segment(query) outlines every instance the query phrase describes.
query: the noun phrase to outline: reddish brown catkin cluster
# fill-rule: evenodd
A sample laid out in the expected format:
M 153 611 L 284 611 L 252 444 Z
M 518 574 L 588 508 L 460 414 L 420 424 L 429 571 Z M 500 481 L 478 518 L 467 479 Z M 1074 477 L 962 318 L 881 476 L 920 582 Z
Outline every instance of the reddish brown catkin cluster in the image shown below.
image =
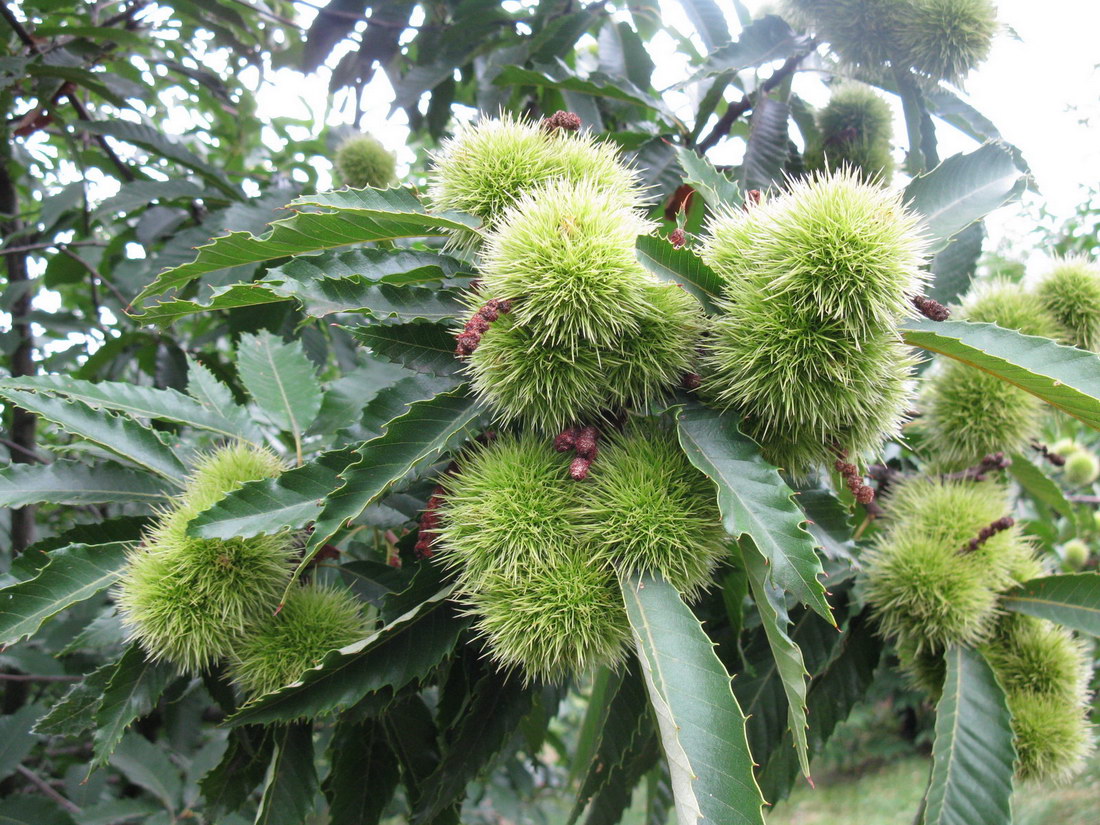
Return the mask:
M 685 231 L 681 228 L 677 228 L 668 235 L 669 242 L 677 249 L 684 247 L 687 239 Z
M 593 426 L 589 426 L 582 428 L 571 427 L 565 430 L 554 439 L 554 449 L 560 452 L 575 451 L 576 456 L 571 463 L 569 470 L 570 476 L 573 480 L 580 481 L 586 478 L 592 463 L 598 453 L 599 430 Z
M 414 548 L 415 553 L 418 558 L 425 559 L 430 558 L 433 554 L 432 545 L 438 536 L 439 518 L 438 511 L 443 502 L 445 491 L 442 486 L 436 486 L 433 491 L 420 518 L 418 540 Z
M 579 130 L 582 124 L 581 118 L 577 115 L 573 113 L 559 110 L 549 117 L 544 119 L 542 123 L 543 128 L 552 132 L 558 130 L 573 132 Z
M 994 521 L 980 531 L 978 536 L 973 538 L 959 549 L 959 553 L 967 553 L 975 551 L 993 536 L 1013 526 L 1015 522 L 1012 517 L 1006 516 Z
M 869 504 L 875 499 L 874 489 L 864 483 L 864 479 L 855 465 L 841 458 L 837 458 L 834 465 L 837 472 L 841 474 L 850 490 L 858 502 L 865 505 Z
M 743 207 L 744 211 L 748 211 L 752 207 L 760 204 L 763 199 L 762 191 L 757 189 L 750 189 L 745 192 Z
M 947 320 L 950 315 L 950 310 L 946 307 L 933 299 L 924 296 L 916 295 L 911 298 L 912 303 L 923 315 L 931 320 L 941 322 Z
M 467 322 L 462 332 L 456 336 L 456 355 L 462 357 L 471 355 L 479 344 L 483 335 L 488 329 L 491 323 L 497 320 L 501 314 L 506 314 L 511 311 L 512 306 L 510 301 L 506 299 L 492 299 L 479 309 Z
M 1040 453 L 1048 462 L 1057 467 L 1063 467 L 1066 462 L 1066 457 L 1053 451 L 1045 444 L 1036 441 L 1031 444 L 1032 448 Z

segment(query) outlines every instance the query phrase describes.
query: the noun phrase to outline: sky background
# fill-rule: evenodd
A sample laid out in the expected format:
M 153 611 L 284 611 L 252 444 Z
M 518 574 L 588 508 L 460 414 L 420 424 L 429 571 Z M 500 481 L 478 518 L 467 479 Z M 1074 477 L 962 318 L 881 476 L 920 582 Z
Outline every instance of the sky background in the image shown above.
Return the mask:
M 1040 202 L 1055 215 L 1066 218 L 1085 197 L 1085 186 L 1100 187 L 1100 68 L 1100 4 L 1090 0 L 1003 0 L 998 7 L 1003 30 L 996 40 L 989 60 L 969 76 L 965 91 L 970 102 L 997 125 L 1006 139 L 1020 147 L 1033 172 L 1042 197 L 1030 197 L 1024 207 L 1009 206 L 991 218 L 989 247 L 1006 246 L 1017 254 L 1043 254 L 1030 247 L 1025 236 Z M 271 74 L 261 93 L 261 113 L 323 117 L 323 103 L 312 90 L 327 82 L 327 70 L 321 69 L 321 76 L 307 79 L 289 70 Z M 404 146 L 406 132 L 403 112 L 388 117 L 392 91 L 381 72 L 365 92 L 364 107 L 371 130 L 397 154 L 405 168 L 414 158 Z M 672 37 L 657 38 L 652 54 L 659 69 L 653 80 L 659 89 L 681 80 L 684 61 L 676 52 Z M 938 124 L 942 157 L 974 148 L 974 142 L 944 123 Z M 797 78 L 795 91 L 817 105 L 828 99 L 818 74 L 804 73 Z M 661 0 L 664 23 L 686 34 L 694 31 L 676 0 Z M 326 116 L 330 124 L 350 123 L 353 114 L 350 100 L 340 98 Z M 714 149 L 709 157 L 719 163 L 736 161 L 734 145 Z M 762 0 L 745 0 L 757 17 L 776 5 Z M 315 12 L 300 5 L 302 25 L 307 25 Z M 899 144 L 905 134 L 899 111 L 896 133 Z M 730 31 L 739 27 L 730 3 Z

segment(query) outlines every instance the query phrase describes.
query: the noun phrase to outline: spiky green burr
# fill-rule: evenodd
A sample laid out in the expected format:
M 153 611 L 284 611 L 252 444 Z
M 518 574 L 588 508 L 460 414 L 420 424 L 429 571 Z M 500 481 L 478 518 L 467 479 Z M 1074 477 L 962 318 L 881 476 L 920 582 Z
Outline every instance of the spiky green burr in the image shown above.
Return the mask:
M 328 651 L 341 648 L 363 638 L 369 627 L 362 613 L 360 600 L 346 590 L 314 585 L 292 588 L 279 614 L 266 617 L 251 628 L 234 646 L 229 671 L 232 680 L 251 698 L 273 691 L 298 679 L 309 669 L 317 665 Z
M 921 401 L 922 415 L 921 426 L 928 435 L 931 457 L 939 469 L 956 470 L 976 463 L 986 455 L 997 451 L 1014 452 L 1023 449 L 1037 436 L 1043 411 L 1043 403 L 1029 393 L 979 369 L 954 361 L 941 362 L 926 382 Z M 977 285 L 966 297 L 955 315 L 962 320 L 991 323 L 1028 334 L 1054 338 L 1058 333 L 1056 322 L 1033 297 L 1016 284 L 1006 281 L 995 281 Z
M 262 536 L 226 540 L 193 538 L 186 533 L 189 520 L 246 481 L 275 477 L 283 470 L 278 458 L 265 449 L 243 444 L 222 448 L 198 463 L 183 495 L 160 515 L 141 546 L 130 555 L 114 595 L 129 637 L 139 642 L 150 658 L 168 660 L 187 672 L 197 672 L 227 656 L 248 627 L 273 613 L 289 578 L 293 547 L 289 535 Z
M 895 487 L 885 504 L 889 525 L 863 559 L 867 598 L 885 635 L 902 637 L 913 652 L 941 651 L 954 644 L 973 645 L 984 641 L 992 632 L 998 609 L 998 594 L 1016 583 L 1013 575 L 1034 553 L 1016 525 L 995 533 L 972 550 L 968 546 L 972 539 L 1011 510 L 1005 489 L 992 482 L 934 479 L 911 479 Z
M 1076 487 L 1092 484 L 1100 475 L 1100 461 L 1095 454 L 1087 450 L 1081 450 L 1074 453 L 1067 458 L 1064 467 L 1064 477 L 1067 484 Z
M 863 180 L 887 183 L 892 179 L 894 164 L 891 152 L 893 114 L 888 103 L 868 86 L 856 83 L 849 83 L 838 87 L 832 93 L 828 103 L 816 116 L 820 139 L 807 153 L 807 165 L 809 169 L 833 171 L 847 167 L 855 169 Z
M 704 363 L 703 393 L 719 406 L 740 408 L 746 432 L 760 443 L 768 459 L 800 477 L 844 451 L 854 454 L 877 451 L 887 437 L 897 434 L 911 394 L 912 357 L 901 343 L 896 325 L 913 311 L 907 295 L 920 290 L 924 277 L 919 269 L 924 245 L 913 216 L 905 211 L 897 195 L 859 180 L 849 169 L 795 183 L 787 193 L 744 212 L 726 211 L 711 222 L 702 257 L 725 280 L 721 312 L 714 322 Z
M 612 208 L 633 207 L 638 201 L 639 187 L 635 173 L 622 164 L 615 146 L 592 139 L 588 134 L 546 130 L 535 123 L 503 115 L 498 119 L 484 118 L 460 128 L 454 137 L 446 141 L 436 156 L 430 182 L 430 198 L 435 209 L 467 212 L 481 219 L 486 229 L 492 229 L 503 214 L 524 193 L 536 186 L 559 178 L 572 181 L 590 180 L 605 193 L 607 205 Z
M 643 305 L 632 321 L 634 328 L 603 348 L 582 339 L 560 344 L 541 344 L 533 333 L 517 321 L 515 310 L 493 322 L 470 357 L 467 368 L 475 392 L 486 401 L 502 422 L 521 422 L 550 437 L 576 422 L 591 422 L 624 407 L 639 406 L 675 388 L 684 374 L 692 371 L 703 318 L 697 302 L 677 286 L 649 281 L 642 286 Z
M 828 43 L 833 51 L 848 64 L 876 69 L 886 63 L 896 51 L 896 30 L 898 18 L 909 4 L 909 0 L 785 0 L 786 11 L 795 20 L 813 31 Z
M 610 203 L 602 187 L 590 179 L 560 179 L 526 190 L 501 217 L 484 250 L 479 294 L 512 301 L 512 319 L 527 331 L 537 344 L 573 348 L 588 345 L 607 348 L 624 335 L 638 330 L 638 318 L 654 309 L 648 302 L 646 288 L 652 279 L 636 258 L 635 245 L 638 235 L 649 233 L 655 227 L 631 208 Z
M 899 6 L 893 35 L 896 46 L 895 58 L 898 62 L 935 81 L 944 80 L 957 84 L 988 57 L 997 27 L 996 8 L 991 0 L 912 0 Z
M 369 187 L 384 188 L 393 184 L 396 178 L 396 157 L 369 133 L 350 137 L 343 141 L 337 149 L 334 161 L 340 180 L 346 185 L 358 189 Z
M 1078 347 L 1093 351 L 1100 351 L 1100 268 L 1083 258 L 1069 258 L 1058 261 L 1037 285 L 1036 293 L 1039 300 L 1060 326 L 1067 341 Z
M 690 599 L 709 584 L 715 566 L 728 555 L 727 540 L 716 505 L 716 493 L 713 483 L 689 462 L 671 430 L 650 422 L 635 424 L 623 432 L 612 435 L 600 449 L 598 459 L 593 463 L 583 500 L 584 533 L 595 554 L 622 574 L 657 573 Z

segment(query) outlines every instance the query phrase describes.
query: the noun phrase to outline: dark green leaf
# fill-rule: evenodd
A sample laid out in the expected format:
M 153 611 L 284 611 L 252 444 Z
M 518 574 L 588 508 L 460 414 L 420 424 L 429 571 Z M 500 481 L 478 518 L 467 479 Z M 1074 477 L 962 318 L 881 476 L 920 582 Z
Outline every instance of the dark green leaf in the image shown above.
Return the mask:
M 637 105 L 663 114 L 667 111 L 660 100 L 653 98 L 625 78 L 612 78 L 598 72 L 584 79 L 579 76 L 563 62 L 559 60 L 551 65 L 535 65 L 535 69 L 527 69 L 513 65 L 503 67 L 494 80 L 495 85 L 523 85 L 544 87 L 621 101 Z
M 117 663 L 108 663 L 89 674 L 81 681 L 70 687 L 66 693 L 35 726 L 35 731 L 44 735 L 57 736 L 78 736 L 94 726 L 96 714 L 108 683 L 115 670 Z
M 716 44 L 722 48 L 713 49 L 699 70 L 681 86 L 715 74 L 729 71 L 738 72 L 744 69 L 777 60 L 785 59 L 806 46 L 806 39 L 795 35 L 785 21 L 774 15 L 766 15 L 746 26 L 736 41 L 729 42 L 728 33 L 724 41 Z
M 301 825 L 313 810 L 319 786 L 314 764 L 312 723 L 303 722 L 284 726 L 274 732 L 274 750 L 264 783 L 260 805 L 254 825 Z
M 1007 593 L 1003 598 L 1003 606 L 1007 609 L 1053 621 L 1094 636 L 1100 636 L 1100 573 L 1077 573 L 1036 578 Z
M 713 52 L 716 48 L 729 42 L 731 38 L 724 13 L 716 0 L 679 0 L 680 4 L 684 10 L 709 51 Z
M 353 244 L 409 237 L 438 236 L 457 230 L 469 232 L 473 229 L 468 218 L 456 215 L 429 215 L 411 191 L 404 189 L 372 190 L 346 190 L 300 199 L 291 203 L 289 208 L 320 207 L 321 211 L 300 211 L 288 218 L 274 222 L 267 233 L 258 237 L 248 232 L 230 232 L 199 248 L 193 261 L 162 272 L 134 301 L 139 304 L 148 298 L 183 286 L 202 275 L 230 267 L 341 247 Z
M 175 668 L 164 661 L 156 662 L 148 660 L 138 644 L 132 644 L 116 664 L 108 682 L 95 718 L 96 728 L 93 740 L 94 764 L 105 764 L 131 722 L 149 713 L 153 708 L 169 683 L 176 675 Z
M 1011 803 L 1013 770 L 1015 758 L 1009 712 L 1003 692 L 991 668 L 977 651 L 955 646 L 946 652 L 947 673 L 942 696 L 938 704 L 932 769 L 924 821 L 927 825 L 1003 825 L 1012 821 Z
M 320 665 L 306 672 L 299 681 L 251 702 L 227 721 L 231 725 L 278 722 L 311 717 L 351 706 L 370 693 L 387 689 L 397 690 L 413 681 L 422 679 L 451 652 L 462 629 L 469 621 L 457 618 L 447 601 L 452 589 L 447 587 L 363 640 L 328 654 Z
M 730 688 L 730 677 L 715 654 L 712 642 L 674 588 L 662 580 L 634 576 L 622 581 L 622 590 L 650 700 L 657 719 L 660 738 L 670 770 L 671 782 L 679 822 L 703 825 L 763 825 L 762 807 L 764 802 L 752 773 L 753 762 L 746 739 L 745 718 Z
M 179 485 L 187 470 L 179 457 L 155 432 L 128 418 L 99 412 L 81 401 L 71 401 L 42 394 L 0 388 L 0 395 L 28 411 L 36 413 L 74 435 L 92 442 L 123 458 L 166 478 Z
M 455 336 L 439 323 L 413 322 L 405 324 L 353 327 L 349 331 L 376 355 L 415 371 L 432 375 L 452 375 L 458 372 L 462 365 L 455 355 Z
M 951 238 L 971 224 L 1003 205 L 1019 197 L 1028 183 L 1018 167 L 1015 155 L 1005 143 L 990 141 L 969 154 L 958 154 L 948 158 L 930 171 L 912 180 L 906 188 L 904 196 L 909 206 L 923 218 L 923 228 L 930 241 L 929 251 L 937 252 L 948 245 Z
M 237 366 L 241 380 L 253 398 L 276 426 L 285 431 L 294 433 L 296 439 L 310 425 L 320 409 L 321 401 L 321 389 L 312 363 L 305 354 L 300 341 L 288 343 L 264 330 L 257 335 L 243 335 L 237 349 Z
M 790 624 L 783 591 L 769 581 L 766 558 L 760 553 L 750 538 L 739 541 L 754 600 L 769 643 L 781 685 L 787 700 L 788 722 L 803 773 L 809 776 L 809 762 L 807 738 L 807 672 L 801 650 L 788 634 L 787 629 Z
M 762 458 L 756 444 L 739 432 L 737 416 L 693 405 L 679 411 L 677 417 L 680 441 L 690 461 L 717 485 L 719 506 L 727 532 L 736 538 L 747 533 L 770 564 L 769 580 L 812 608 L 828 622 L 835 624 L 824 596 L 825 590 L 818 578 L 823 572 L 812 538 L 803 525 L 805 518 L 792 499 L 793 493 L 780 477 L 777 469 Z
M 162 503 L 168 497 L 163 480 L 149 474 L 109 463 L 91 466 L 75 461 L 57 461 L 51 464 L 13 464 L 0 470 L 0 507 L 17 507 L 42 502 L 73 505 L 108 502 Z
M 374 719 L 360 722 L 341 721 L 336 727 L 330 748 L 332 768 L 324 784 L 324 791 L 329 803 L 329 812 L 332 822 L 344 825 L 376 825 L 397 788 L 400 776 L 398 759 L 390 747 L 382 724 Z
M 0 716 L 0 780 L 7 778 L 14 772 L 37 743 L 38 737 L 31 732 L 36 720 L 42 714 L 42 707 L 28 703 L 9 715 Z
M 684 180 L 699 192 L 713 210 L 721 206 L 738 207 L 742 204 L 741 190 L 738 185 L 717 169 L 705 158 L 700 156 L 693 150 L 677 147 L 677 154 L 684 171 Z
M 178 770 L 170 761 L 165 750 L 155 745 L 137 733 L 131 731 L 125 735 L 110 758 L 110 764 L 120 771 L 132 782 L 148 791 L 155 797 L 172 813 L 177 809 L 182 789 L 182 784 Z
M 56 804 L 42 796 L 11 795 L 0 801 L 0 825 L 73 825 L 73 820 L 69 814 L 59 808 Z
M 944 355 L 989 373 L 1038 397 L 1052 406 L 1080 420 L 1094 429 L 1100 429 L 1100 358 L 1088 351 L 1061 345 L 1042 337 L 1026 335 L 990 324 L 955 321 L 936 322 L 922 319 L 908 322 L 901 329 L 906 344 Z
M 219 817 L 238 810 L 264 778 L 274 747 L 274 740 L 268 729 L 257 726 L 243 726 L 229 731 L 227 747 L 219 764 L 204 775 L 200 781 L 200 786 L 205 803 L 204 812 L 211 821 L 220 821 Z
M 756 102 L 750 121 L 750 126 L 744 158 L 740 170 L 740 181 L 742 190 L 767 190 L 782 182 L 784 168 L 788 158 L 788 121 L 791 109 L 785 102 L 763 95 Z
M 473 688 L 466 711 L 451 727 L 451 735 L 434 771 L 420 783 L 418 803 L 411 818 L 414 825 L 426 825 L 462 799 L 467 783 L 474 779 L 507 742 L 531 705 L 532 693 L 519 678 L 491 669 Z
M 685 247 L 677 249 L 667 239 L 651 236 L 641 236 L 637 239 L 636 250 L 638 259 L 648 271 L 659 279 L 677 283 L 697 298 L 708 313 L 718 312 L 714 301 L 722 294 L 722 281 L 695 253 Z
M 962 295 L 966 293 L 975 274 L 978 261 L 981 255 L 985 233 L 982 221 L 977 221 L 955 235 L 949 244 L 935 255 L 931 264 L 932 281 L 925 291 L 928 296 L 945 305 L 957 302 Z
M 364 407 L 378 395 L 410 375 L 407 371 L 397 366 L 378 359 L 367 358 L 364 365 L 347 373 L 327 386 L 322 401 L 321 408 L 310 429 L 309 433 L 328 435 L 352 426 L 362 418 Z
M 60 375 L 45 375 L 25 378 L 5 379 L 0 387 L 49 393 L 83 402 L 92 408 L 118 411 L 134 417 L 176 422 L 232 438 L 248 438 L 247 434 L 234 426 L 232 421 L 226 418 L 223 411 L 214 409 L 173 389 L 157 389 L 152 387 L 116 381 L 95 382 L 79 380 Z
M 75 544 L 49 553 L 49 563 L 32 579 L 0 590 L 0 644 L 12 644 L 34 634 L 44 621 L 70 606 L 98 594 L 116 581 L 121 574 L 129 544 L 124 541 L 99 545 Z
M 1073 507 L 1067 500 L 1061 488 L 1053 481 L 1037 466 L 1023 455 L 1013 454 L 1008 471 L 1026 493 L 1039 502 L 1048 506 L 1061 515 L 1068 516 L 1073 515 Z
M 208 414 L 216 416 L 225 422 L 224 429 L 240 433 L 243 438 L 254 443 L 260 443 L 262 437 L 248 410 L 236 404 L 231 390 L 217 379 L 212 372 L 188 355 L 187 391 L 189 395 L 201 404 Z

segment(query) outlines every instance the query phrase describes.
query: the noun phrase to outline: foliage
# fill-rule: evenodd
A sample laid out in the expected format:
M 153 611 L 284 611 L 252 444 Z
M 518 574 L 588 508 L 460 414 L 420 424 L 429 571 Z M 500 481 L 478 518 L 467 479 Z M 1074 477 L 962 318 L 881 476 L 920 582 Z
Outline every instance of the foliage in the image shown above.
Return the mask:
M 2 4 L 0 216 L 5 285 L 3 528 L 9 540 L 0 588 L 2 819 L 48 823 L 550 822 L 563 807 L 572 822 L 616 823 L 633 804 L 649 823 L 755 823 L 812 768 L 850 711 L 899 688 L 895 660 L 938 706 L 925 822 L 1006 822 L 1016 777 L 1070 780 L 1090 751 L 1088 647 L 1072 633 L 1100 635 L 1100 576 L 1093 572 L 1100 385 L 1093 264 L 1072 257 L 1033 291 L 975 279 L 984 218 L 1028 185 L 1024 160 L 951 86 L 985 56 L 995 26 L 986 0 L 788 1 L 781 15 L 728 17 L 711 0 L 682 0 L 692 33 L 663 26 L 654 3 L 330 2 L 302 29 L 291 2 L 128 4 L 115 13 L 27 0 Z M 329 102 L 345 96 L 357 111 L 353 130 L 256 115 L 258 86 L 275 68 L 330 69 Z M 363 86 L 382 71 L 410 127 L 411 171 L 360 133 Z M 833 169 L 831 146 L 850 129 L 876 132 L 860 173 Z M 831 110 L 815 111 L 791 86 L 803 70 L 840 82 Z M 661 90 L 652 55 L 670 32 L 687 68 L 683 81 Z M 891 96 L 902 103 L 907 164 L 887 186 Z M 981 144 L 938 162 L 936 120 Z M 854 87 L 871 110 L 860 127 L 833 116 Z M 997 399 L 1018 401 L 1025 427 L 998 421 Z M 719 144 L 739 163 L 719 169 L 707 156 Z M 948 322 L 928 296 L 962 303 Z M 324 191 L 333 161 L 348 188 Z M 941 362 L 921 373 L 914 348 Z

